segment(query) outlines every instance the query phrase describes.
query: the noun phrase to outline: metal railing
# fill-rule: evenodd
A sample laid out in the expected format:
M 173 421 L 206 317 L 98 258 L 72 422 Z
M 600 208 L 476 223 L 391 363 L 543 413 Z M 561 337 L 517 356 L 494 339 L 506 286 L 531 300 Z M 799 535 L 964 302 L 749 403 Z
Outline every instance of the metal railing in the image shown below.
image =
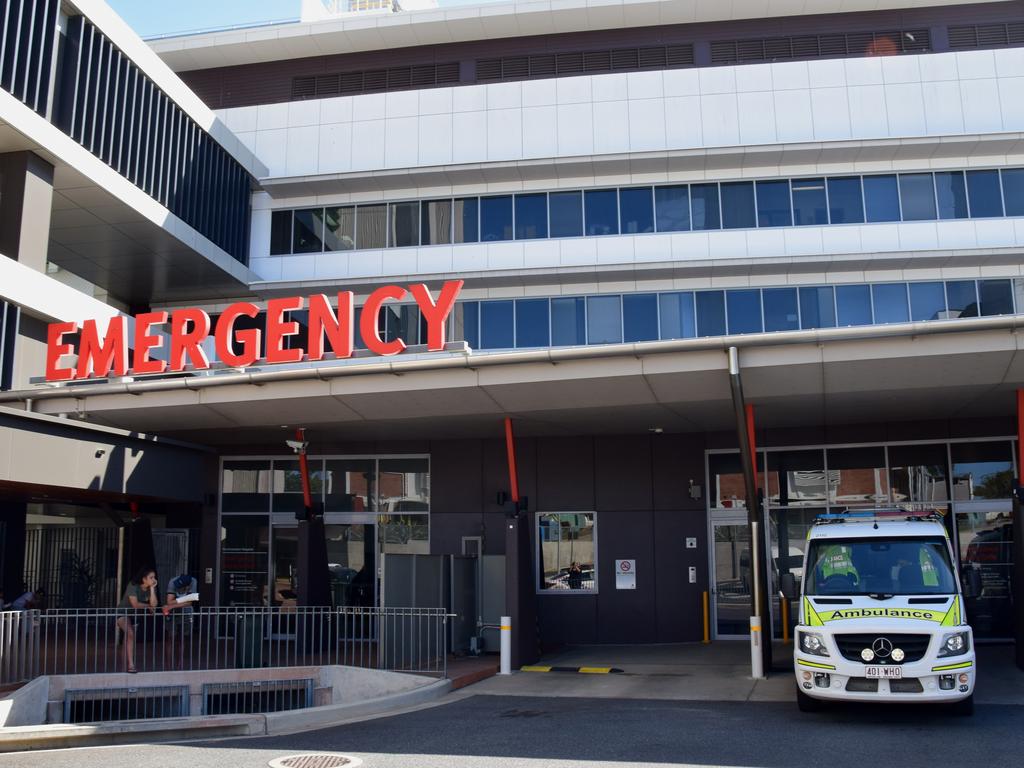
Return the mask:
M 44 675 L 204 670 L 339 665 L 447 676 L 447 638 L 449 614 L 443 608 L 280 607 L 197 608 L 190 614 L 173 612 L 166 618 L 160 610 L 95 609 L 0 612 L 0 685 L 22 682 Z

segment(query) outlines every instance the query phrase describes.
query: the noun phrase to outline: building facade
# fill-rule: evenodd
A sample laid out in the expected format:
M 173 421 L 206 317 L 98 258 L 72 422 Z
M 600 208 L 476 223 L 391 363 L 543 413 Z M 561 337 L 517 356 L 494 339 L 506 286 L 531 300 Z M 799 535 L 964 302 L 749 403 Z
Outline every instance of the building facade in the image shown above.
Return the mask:
M 141 42 L 103 3 L 23 1 L 6 6 L 1 102 L 4 200 L 3 230 L 0 396 L 6 440 L 0 442 L 0 478 L 6 522 L 4 593 L 43 577 L 21 545 L 70 522 L 98 530 L 146 518 L 154 540 L 185 541 L 177 562 L 200 573 L 204 601 L 285 606 L 296 601 L 297 515 L 303 505 L 299 462 L 284 444 L 296 428 L 307 429 L 313 493 L 323 509 L 335 604 L 384 605 L 408 557 L 497 557 L 504 575 L 499 603 L 514 616 L 521 659 L 558 644 L 683 642 L 701 639 L 703 593 L 710 593 L 710 635 L 722 639 L 746 634 L 751 584 L 749 539 L 726 351 L 737 348 L 746 401 L 753 403 L 771 579 L 801 571 L 805 535 L 817 513 L 911 502 L 943 513 L 963 567 L 982 569 L 985 593 L 968 608 L 979 637 L 1011 635 L 1011 490 L 1019 469 L 1015 391 L 1024 384 L 1017 332 L 1024 306 L 1024 2 L 878 2 L 871 11 L 793 15 L 770 3 L 732 5 L 672 0 L 549 7 L 518 3 L 375 13 Z M 261 361 L 240 367 L 205 340 L 210 369 L 44 384 L 46 324 L 188 310 L 234 319 L 229 344 L 251 343 Z M 354 353 L 332 342 L 326 359 L 265 362 L 269 350 L 295 349 L 319 323 L 306 296 L 354 293 Z M 425 284 L 435 299 L 447 281 L 462 281 L 440 350 L 410 285 Z M 401 354 L 381 358 L 376 346 L 400 340 Z M 76 457 L 54 466 L 52 440 Z M 631 588 L 617 578 L 624 560 L 635 574 Z M 774 602 L 773 631 L 781 633 L 781 606 Z

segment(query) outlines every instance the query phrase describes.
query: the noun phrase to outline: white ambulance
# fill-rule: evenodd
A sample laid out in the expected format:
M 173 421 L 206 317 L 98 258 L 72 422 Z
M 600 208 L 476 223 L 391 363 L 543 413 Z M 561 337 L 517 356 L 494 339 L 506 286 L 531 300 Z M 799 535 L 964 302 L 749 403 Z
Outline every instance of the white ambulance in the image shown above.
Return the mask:
M 804 563 L 798 624 L 795 630 L 794 661 L 799 709 L 812 712 L 828 701 L 947 703 L 958 714 L 972 714 L 976 667 L 972 629 L 966 622 L 963 597 L 980 593 L 980 577 L 976 571 L 968 571 L 965 588 L 961 588 L 947 531 L 938 515 L 904 510 L 873 510 L 820 516 L 809 532 Z M 787 573 L 781 580 L 783 593 L 792 599 L 797 591 L 794 577 Z

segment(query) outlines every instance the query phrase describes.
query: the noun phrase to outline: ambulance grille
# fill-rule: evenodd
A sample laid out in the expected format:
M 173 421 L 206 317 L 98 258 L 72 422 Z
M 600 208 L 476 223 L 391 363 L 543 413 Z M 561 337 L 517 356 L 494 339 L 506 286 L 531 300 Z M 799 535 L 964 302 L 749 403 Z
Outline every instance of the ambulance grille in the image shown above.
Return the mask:
M 898 634 L 894 633 L 884 634 L 862 633 L 860 634 L 835 634 L 835 640 L 841 654 L 848 660 L 863 663 L 861 652 L 866 648 L 871 648 L 873 643 L 880 638 L 885 638 L 891 642 L 893 648 L 901 648 L 904 652 L 905 656 L 902 662 L 895 662 L 889 658 L 876 658 L 873 663 L 905 663 L 916 662 L 923 658 L 928 648 L 930 636 L 926 634 Z

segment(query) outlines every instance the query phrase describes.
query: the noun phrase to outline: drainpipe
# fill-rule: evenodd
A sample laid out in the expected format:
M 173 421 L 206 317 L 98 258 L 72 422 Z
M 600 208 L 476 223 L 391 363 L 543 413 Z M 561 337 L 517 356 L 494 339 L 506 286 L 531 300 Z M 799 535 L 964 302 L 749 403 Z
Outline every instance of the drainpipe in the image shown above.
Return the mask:
M 771 667 L 770 617 L 769 613 L 765 567 L 764 532 L 763 521 L 758 496 L 751 433 L 752 419 L 748 422 L 748 413 L 744 399 L 737 348 L 729 346 L 728 353 L 730 383 L 740 451 L 741 463 L 745 485 L 749 535 L 752 591 L 751 614 L 751 633 L 752 677 L 764 678 Z

